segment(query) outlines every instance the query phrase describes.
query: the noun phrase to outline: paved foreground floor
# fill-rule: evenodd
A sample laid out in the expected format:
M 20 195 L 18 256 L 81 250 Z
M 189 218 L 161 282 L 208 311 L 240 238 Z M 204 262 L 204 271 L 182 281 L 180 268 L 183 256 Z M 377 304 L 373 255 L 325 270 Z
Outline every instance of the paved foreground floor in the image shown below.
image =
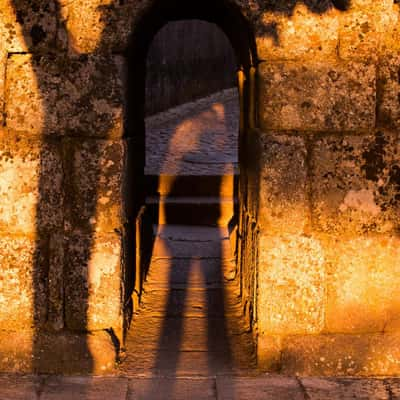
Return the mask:
M 358 379 L 340 378 L 332 379 L 283 377 L 279 376 L 245 377 L 233 377 L 225 376 L 210 378 L 138 378 L 132 379 L 117 377 L 46 377 L 18 376 L 2 375 L 0 379 L 0 400 L 51 400 L 55 399 L 94 400 L 106 399 L 115 400 L 135 400 L 144 399 L 159 400 L 163 399 L 186 400 L 240 400 L 314 400 L 339 399 L 348 400 L 353 399 L 368 400 L 400 400 L 400 379 Z M 170 393 L 166 396 L 166 389 Z

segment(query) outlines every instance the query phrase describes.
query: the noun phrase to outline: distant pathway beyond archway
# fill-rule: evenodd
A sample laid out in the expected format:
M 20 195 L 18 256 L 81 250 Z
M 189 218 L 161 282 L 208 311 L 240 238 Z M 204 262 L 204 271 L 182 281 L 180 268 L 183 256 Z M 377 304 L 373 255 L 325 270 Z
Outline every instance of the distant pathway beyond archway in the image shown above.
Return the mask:
M 229 89 L 191 103 L 185 104 L 148 118 L 146 122 L 146 172 L 148 181 L 154 185 L 154 197 L 147 197 L 147 205 L 154 208 L 154 214 L 158 219 L 155 229 L 155 244 L 140 307 L 134 318 L 126 343 L 126 356 L 121 366 L 123 372 L 130 375 L 185 376 L 206 376 L 248 370 L 255 367 L 255 354 L 249 325 L 242 316 L 239 278 L 229 235 L 228 224 L 234 214 L 234 184 L 237 173 L 238 152 L 239 110 L 237 89 Z

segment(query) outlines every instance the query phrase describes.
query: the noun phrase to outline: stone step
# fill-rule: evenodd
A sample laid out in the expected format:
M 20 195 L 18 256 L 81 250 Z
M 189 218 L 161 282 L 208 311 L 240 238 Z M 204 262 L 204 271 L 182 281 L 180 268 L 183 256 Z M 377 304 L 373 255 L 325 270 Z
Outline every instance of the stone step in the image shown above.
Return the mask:
M 145 289 L 140 306 L 139 315 L 147 315 L 163 317 L 203 317 L 207 318 L 214 317 L 223 317 L 229 314 L 234 316 L 241 315 L 242 311 L 242 305 L 236 290 L 232 291 L 220 288 L 200 289 L 193 288 L 177 289 L 152 289 L 145 286 Z
M 152 256 L 153 260 L 160 258 L 189 258 L 193 259 L 198 258 L 204 259 L 213 258 L 218 258 L 227 261 L 233 259 L 233 255 L 227 229 L 217 227 L 195 226 L 165 225 L 159 225 L 155 236 L 155 240 L 153 246 Z
M 216 351 L 229 350 L 233 348 L 240 348 L 247 351 L 251 351 L 252 341 L 252 336 L 248 329 L 239 319 L 213 318 L 208 319 L 188 317 L 189 318 L 177 318 L 169 317 L 165 318 L 153 317 L 147 318 L 134 318 L 131 330 L 135 335 L 129 336 L 126 346 L 128 351 L 155 350 L 198 351 Z
M 156 195 L 178 197 L 191 195 L 189 196 L 210 197 L 233 197 L 235 185 L 237 185 L 238 179 L 238 175 L 216 175 L 212 176 L 202 175 L 148 175 L 146 178 L 146 188 L 148 196 L 154 196 Z
M 224 280 L 231 280 L 235 277 L 236 266 L 233 261 L 225 261 L 218 258 L 200 259 L 202 258 L 173 258 L 171 259 L 154 259 L 151 264 L 146 279 L 146 287 L 159 288 L 179 288 L 187 286 L 192 287 L 206 288 L 215 287 L 220 287 Z
M 153 229 L 154 235 L 165 239 L 166 238 L 173 240 L 182 241 L 182 240 L 194 242 L 200 242 L 219 241 L 229 239 L 229 231 L 227 227 L 210 227 L 201 225 L 197 226 L 173 224 L 169 224 L 167 225 L 153 225 Z
M 215 226 L 227 226 L 234 214 L 234 201 L 232 197 L 177 197 L 165 196 L 155 197 L 151 196 L 146 198 L 146 202 L 149 212 L 152 217 L 153 221 L 161 225 L 170 224 L 198 225 Z
M 244 351 L 179 351 L 175 351 L 161 350 L 159 351 L 143 351 L 135 353 L 128 351 L 127 353 L 128 357 L 122 361 L 121 367 L 124 373 L 130 376 L 157 376 L 170 377 L 211 376 L 236 373 L 240 373 L 240 371 L 248 371 L 256 368 L 255 356 Z M 154 397 L 148 397 L 149 399 Z

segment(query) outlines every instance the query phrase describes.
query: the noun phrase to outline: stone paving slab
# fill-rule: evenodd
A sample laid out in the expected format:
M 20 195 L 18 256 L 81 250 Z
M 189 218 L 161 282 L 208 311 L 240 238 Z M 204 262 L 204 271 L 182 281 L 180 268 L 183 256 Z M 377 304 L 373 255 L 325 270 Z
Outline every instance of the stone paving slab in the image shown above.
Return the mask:
M 205 400 L 212 400 L 216 399 L 216 395 L 215 380 L 206 378 L 204 379 L 184 379 L 162 378 L 156 378 L 154 379 L 132 379 L 129 383 L 129 392 L 127 400 L 145 400 L 149 399 L 156 400 L 172 399 L 177 400 L 186 400 L 190 399 Z
M 400 400 L 400 379 L 390 379 L 386 381 L 386 386 L 389 391 L 390 395 L 390 397 L 389 395 L 390 400 Z
M 94 400 L 104 399 L 121 400 L 126 400 L 128 388 L 128 380 L 121 378 L 93 377 L 49 377 L 40 396 L 40 400 Z
M 304 400 L 304 395 L 301 386 L 296 378 L 278 377 L 273 377 L 269 378 L 261 377 L 247 378 L 217 377 L 216 382 L 218 396 L 218 400 L 300 400 Z
M 40 377 L 30 376 L 6 375 L 4 376 L 0 376 L 0 400 L 32 400 L 36 399 L 40 391 L 42 380 Z
M 343 400 L 361 399 L 382 400 L 391 400 L 385 382 L 381 380 L 367 379 L 330 379 L 308 378 L 303 378 L 301 381 L 310 400 L 340 399 Z
M 69 377 L 24 376 L 18 375 L 0 375 L 0 400 L 133 400 L 270 400 L 400 400 L 400 378 L 381 379 L 365 378 L 301 378 L 278 375 L 234 376 L 185 377 L 181 378 L 169 377 L 139 377 L 135 378 L 121 377 L 85 377 L 81 376 Z
M 239 114 L 238 94 L 236 89 L 228 89 L 202 99 L 176 107 L 150 117 L 146 118 L 146 161 L 145 174 L 150 175 L 166 174 L 173 175 L 223 175 L 237 173 L 238 149 Z

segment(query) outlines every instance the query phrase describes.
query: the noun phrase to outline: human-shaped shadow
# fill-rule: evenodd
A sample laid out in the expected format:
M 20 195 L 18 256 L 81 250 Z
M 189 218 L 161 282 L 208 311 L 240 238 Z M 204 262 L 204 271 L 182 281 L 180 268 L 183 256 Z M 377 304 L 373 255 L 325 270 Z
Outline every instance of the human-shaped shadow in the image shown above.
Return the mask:
M 156 374 L 171 376 L 188 373 L 212 375 L 232 371 L 234 367 L 232 357 L 232 347 L 229 339 L 228 330 L 224 270 L 227 256 L 227 239 L 224 227 L 212 229 L 203 226 L 189 225 L 199 219 L 186 213 L 197 211 L 188 208 L 183 211 L 189 220 L 181 219 L 176 209 L 170 209 L 167 205 L 164 217 L 166 225 L 159 225 L 157 234 L 164 246 L 163 252 L 169 257 L 169 288 L 165 303 L 156 356 L 153 368 Z M 229 129 L 234 129 L 238 132 L 238 124 L 228 120 L 239 116 L 237 100 L 235 104 L 230 104 L 230 116 L 225 116 L 225 104 L 208 104 L 206 109 L 193 110 L 191 116 L 177 120 L 173 127 L 165 126 L 166 130 L 172 132 L 160 166 L 161 172 L 175 175 L 175 179 L 164 201 L 172 200 L 177 193 L 182 193 L 182 175 L 191 175 L 193 186 L 197 185 L 195 173 L 202 179 L 207 174 L 212 174 L 214 195 L 218 197 L 221 191 L 222 178 L 225 173 L 233 174 L 233 166 L 224 160 L 223 151 L 237 148 L 237 134 L 228 134 Z M 220 209 L 210 210 L 206 218 L 215 227 L 219 225 L 221 214 Z M 169 379 L 163 387 L 163 395 L 167 398 L 173 396 L 175 382 Z M 151 387 L 147 398 L 157 396 Z M 189 194 L 197 188 L 185 187 Z M 182 224 L 189 223 L 185 226 L 174 226 L 177 222 Z M 230 73 L 234 74 L 234 65 Z

